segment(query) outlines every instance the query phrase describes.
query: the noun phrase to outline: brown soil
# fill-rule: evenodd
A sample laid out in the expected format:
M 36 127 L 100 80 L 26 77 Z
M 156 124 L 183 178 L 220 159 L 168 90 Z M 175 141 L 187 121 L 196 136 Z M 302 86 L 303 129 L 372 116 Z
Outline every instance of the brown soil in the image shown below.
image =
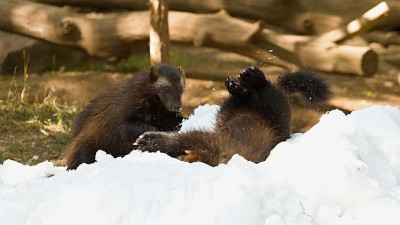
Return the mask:
M 188 77 L 187 84 L 183 98 L 184 106 L 184 113 L 188 115 L 193 112 L 193 109 L 202 104 L 219 104 L 227 94 L 223 85 L 223 80 L 228 76 L 235 76 L 243 69 L 248 66 L 258 65 L 270 79 L 274 79 L 280 74 L 287 70 L 280 67 L 258 63 L 251 59 L 233 53 L 229 53 L 209 48 L 199 48 L 175 46 L 175 50 L 184 51 L 187 56 L 197 60 L 184 68 Z M 335 74 L 326 74 L 324 76 L 331 85 L 334 94 L 327 106 L 318 110 L 305 108 L 298 105 L 293 105 L 293 126 L 295 131 L 305 132 L 319 120 L 320 116 L 329 110 L 338 108 L 348 113 L 354 110 L 365 108 L 372 105 L 383 105 L 400 106 L 400 87 L 398 82 L 395 77 L 387 75 L 378 74 L 372 77 L 364 77 L 351 75 Z M 61 73 L 56 76 L 49 78 L 38 77 L 38 86 L 31 89 L 44 90 L 55 89 L 55 94 L 61 99 L 71 102 L 84 103 L 93 97 L 99 92 L 129 76 L 129 74 L 123 74 L 103 72 L 85 72 L 81 73 L 71 72 Z M 273 61 L 273 59 L 266 59 L 266 61 Z M 40 96 L 44 94 L 36 94 Z

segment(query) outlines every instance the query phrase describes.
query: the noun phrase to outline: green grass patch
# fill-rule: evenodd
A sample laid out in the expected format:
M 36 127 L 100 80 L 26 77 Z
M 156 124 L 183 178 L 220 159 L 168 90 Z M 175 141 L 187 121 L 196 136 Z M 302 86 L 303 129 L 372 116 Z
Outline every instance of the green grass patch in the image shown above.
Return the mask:
M 64 104 L 59 104 L 53 99 L 52 101 L 39 103 L 25 104 L 19 104 L 2 101 L 0 104 L 0 133 L 2 134 L 0 140 L 0 163 L 7 159 L 15 160 L 25 164 L 34 164 L 36 160 L 38 162 L 46 160 L 57 160 L 65 148 L 70 139 L 70 131 L 77 112 L 77 107 Z
M 0 84 L 0 164 L 9 159 L 15 160 L 25 164 L 33 164 L 47 160 L 57 160 L 61 155 L 70 139 L 70 131 L 78 109 L 77 106 L 59 103 L 51 92 L 43 99 L 39 102 L 27 102 L 27 96 L 29 96 L 29 83 L 27 69 L 25 69 L 23 80 L 12 77 L 6 81 L 1 76 Z

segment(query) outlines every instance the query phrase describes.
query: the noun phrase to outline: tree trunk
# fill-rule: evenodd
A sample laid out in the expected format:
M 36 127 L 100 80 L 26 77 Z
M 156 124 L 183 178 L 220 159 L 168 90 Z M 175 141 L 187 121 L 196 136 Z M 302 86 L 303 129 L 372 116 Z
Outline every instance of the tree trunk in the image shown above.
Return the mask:
M 302 66 L 330 72 L 337 72 L 364 75 L 369 75 L 376 70 L 376 63 L 372 63 L 375 53 L 364 47 L 351 47 L 354 58 L 345 57 L 348 53 L 349 48 L 332 45 L 310 43 L 311 37 L 291 35 L 283 35 L 264 28 L 260 21 L 254 24 L 230 17 L 224 10 L 214 14 L 195 14 L 179 12 L 169 12 L 170 37 L 172 41 L 200 46 L 214 47 L 235 52 L 258 59 L 267 63 L 285 64 L 292 63 Z M 0 29 L 23 34 L 49 41 L 54 43 L 76 47 L 84 50 L 92 55 L 110 59 L 125 57 L 131 53 L 135 43 L 147 41 L 150 28 L 149 21 L 142 18 L 149 18 L 149 12 L 139 12 L 112 14 L 80 14 L 71 11 L 66 8 L 59 8 L 36 3 L 31 3 L 15 0 L 0 2 L 0 13 L 4 16 L 0 17 Z M 320 56 L 324 64 L 317 63 Z M 335 61 L 341 59 L 339 68 Z M 271 50 L 276 57 L 272 60 L 267 59 L 273 57 Z M 308 60 L 311 56 L 315 60 Z
M 169 63 L 169 41 L 168 18 L 168 3 L 164 0 L 149 0 L 150 16 L 150 30 L 149 37 L 150 57 L 150 61 L 153 66 L 163 63 Z

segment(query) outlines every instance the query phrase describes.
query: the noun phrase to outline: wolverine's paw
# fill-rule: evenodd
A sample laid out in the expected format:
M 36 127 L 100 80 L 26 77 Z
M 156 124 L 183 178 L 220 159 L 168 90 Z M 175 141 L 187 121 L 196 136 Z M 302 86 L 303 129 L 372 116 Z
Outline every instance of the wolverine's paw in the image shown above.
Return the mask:
M 230 77 L 227 77 L 225 81 L 225 85 L 229 93 L 233 96 L 237 97 L 241 97 L 246 96 L 247 92 L 247 90 L 240 85 L 238 81 L 239 80 L 235 80 Z
M 252 89 L 261 87 L 265 85 L 267 81 L 266 80 L 263 72 L 257 67 L 248 67 L 240 72 L 240 74 L 238 77 L 239 82 L 241 86 L 248 89 Z
M 184 151 L 180 151 L 175 144 L 175 137 L 176 133 L 160 132 L 155 132 L 149 131 L 151 132 L 146 132 L 140 136 L 139 137 L 134 144 L 133 143 L 135 149 L 142 151 L 151 152 L 158 152 L 156 151 L 162 152 L 174 157 L 185 154 L 185 152 Z
M 134 144 L 137 150 L 152 152 L 161 151 L 163 146 L 167 145 L 169 138 L 170 137 L 163 132 L 155 132 L 149 131 L 151 132 L 146 132 L 140 136 L 139 137 Z

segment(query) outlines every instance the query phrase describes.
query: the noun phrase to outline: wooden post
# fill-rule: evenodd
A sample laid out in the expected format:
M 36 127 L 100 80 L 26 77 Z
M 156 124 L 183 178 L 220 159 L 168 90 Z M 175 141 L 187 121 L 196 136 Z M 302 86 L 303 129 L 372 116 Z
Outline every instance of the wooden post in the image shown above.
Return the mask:
M 149 0 L 150 10 L 150 30 L 149 37 L 150 57 L 151 65 L 156 65 L 162 63 L 169 63 L 169 40 L 168 17 L 168 5 L 166 0 Z

